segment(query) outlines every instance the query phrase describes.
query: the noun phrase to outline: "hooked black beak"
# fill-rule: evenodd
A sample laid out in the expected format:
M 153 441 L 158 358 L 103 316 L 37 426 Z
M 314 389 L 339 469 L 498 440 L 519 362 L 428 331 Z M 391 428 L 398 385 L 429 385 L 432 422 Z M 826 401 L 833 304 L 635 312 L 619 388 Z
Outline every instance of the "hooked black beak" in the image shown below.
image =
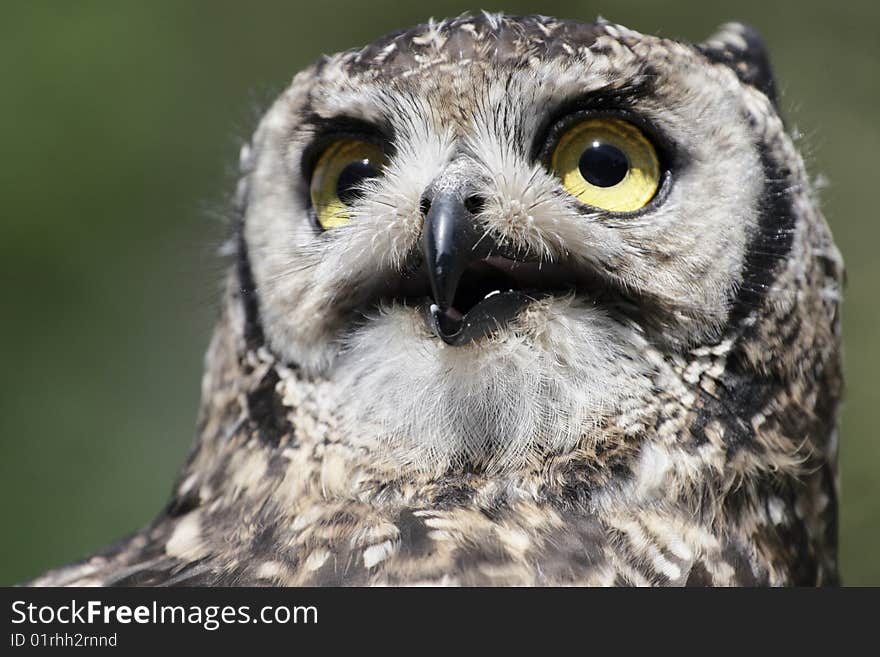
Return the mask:
M 481 257 L 485 257 L 488 253 L 478 254 L 477 249 L 479 238 L 473 215 L 460 197 L 453 195 L 442 195 L 438 194 L 430 204 L 430 208 L 427 213 L 422 238 L 422 247 L 433 296 L 436 304 L 441 311 L 447 311 L 453 304 L 457 287 L 464 271 L 471 262 Z
M 434 301 L 428 309 L 428 324 L 435 334 L 448 344 L 456 346 L 465 344 L 484 336 L 508 322 L 530 298 L 513 291 L 493 290 L 478 304 L 463 310 L 456 308 L 456 298 L 465 272 L 479 261 L 484 260 L 499 250 L 494 240 L 482 230 L 475 220 L 473 209 L 480 208 L 479 197 L 465 197 L 452 193 L 437 193 L 430 201 L 422 236 L 422 251 Z

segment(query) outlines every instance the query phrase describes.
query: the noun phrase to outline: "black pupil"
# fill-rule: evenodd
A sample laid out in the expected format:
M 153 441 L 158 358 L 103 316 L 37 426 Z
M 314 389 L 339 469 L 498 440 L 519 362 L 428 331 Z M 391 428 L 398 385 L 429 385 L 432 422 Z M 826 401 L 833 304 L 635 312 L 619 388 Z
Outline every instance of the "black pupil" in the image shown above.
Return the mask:
M 368 159 L 362 159 L 351 163 L 342 170 L 337 181 L 337 194 L 339 198 L 344 204 L 351 205 L 359 195 L 360 191 L 358 187 L 363 180 L 377 176 L 378 172 Z
M 624 153 L 615 146 L 598 141 L 593 141 L 582 154 L 578 164 L 580 172 L 584 179 L 593 185 L 600 187 L 611 187 L 621 182 L 626 175 L 629 168 L 629 163 Z

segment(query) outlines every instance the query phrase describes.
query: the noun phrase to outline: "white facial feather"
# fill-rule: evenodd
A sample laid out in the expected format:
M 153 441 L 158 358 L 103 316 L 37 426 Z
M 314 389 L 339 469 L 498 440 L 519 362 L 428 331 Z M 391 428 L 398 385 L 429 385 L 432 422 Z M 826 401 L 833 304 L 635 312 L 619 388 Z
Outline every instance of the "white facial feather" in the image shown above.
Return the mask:
M 636 329 L 618 324 L 594 307 L 568 296 L 532 305 L 519 327 L 505 330 L 486 341 L 453 348 L 429 336 L 417 311 L 397 306 L 381 309 L 360 331 L 353 332 L 329 377 L 339 384 L 337 391 L 345 432 L 357 444 L 375 448 L 377 442 L 390 457 L 423 470 L 440 472 L 466 461 L 492 470 L 515 466 L 539 455 L 573 449 L 580 440 L 596 440 L 603 417 L 617 410 L 620 398 L 642 393 L 649 384 L 644 374 L 647 367 L 639 352 L 644 343 Z

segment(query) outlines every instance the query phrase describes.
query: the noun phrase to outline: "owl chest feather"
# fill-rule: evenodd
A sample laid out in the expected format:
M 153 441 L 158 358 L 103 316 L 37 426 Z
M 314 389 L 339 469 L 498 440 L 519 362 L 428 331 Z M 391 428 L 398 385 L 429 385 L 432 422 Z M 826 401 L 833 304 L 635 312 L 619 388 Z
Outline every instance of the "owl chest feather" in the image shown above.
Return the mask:
M 151 527 L 68 573 L 67 577 L 110 584 L 395 585 L 743 585 L 835 581 L 834 564 L 822 558 L 833 486 L 822 471 L 807 478 L 807 487 L 787 486 L 778 477 L 757 473 L 747 443 L 733 450 L 729 437 L 743 426 L 711 406 L 725 380 L 718 356 L 708 353 L 677 371 L 680 389 L 670 388 L 634 420 L 609 422 L 602 441 L 586 443 L 573 452 L 548 457 L 536 466 L 502 474 L 464 469 L 437 475 L 407 471 L 337 434 L 332 406 L 321 402 L 322 385 L 278 364 L 267 352 L 242 348 L 241 336 L 220 329 L 213 340 L 198 441 L 167 509 Z M 799 467 L 782 459 L 788 452 L 780 446 L 778 468 Z M 731 464 L 739 461 L 738 474 L 730 474 Z M 761 462 L 774 455 L 764 450 Z

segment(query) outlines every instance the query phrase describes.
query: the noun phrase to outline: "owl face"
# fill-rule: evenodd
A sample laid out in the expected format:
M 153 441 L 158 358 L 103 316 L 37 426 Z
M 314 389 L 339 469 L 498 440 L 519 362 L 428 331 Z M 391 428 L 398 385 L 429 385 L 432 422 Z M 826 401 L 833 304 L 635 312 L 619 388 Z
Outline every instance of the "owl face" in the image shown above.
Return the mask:
M 346 433 L 377 454 L 423 469 L 441 470 L 464 464 L 503 469 L 599 438 L 604 417 L 638 404 L 657 382 L 665 358 L 720 339 L 744 286 L 747 252 L 759 231 L 769 177 L 762 153 L 761 117 L 773 111 L 764 93 L 742 82 L 730 67 L 712 64 L 700 48 L 637 34 L 619 26 L 485 15 L 417 27 L 361 49 L 329 57 L 299 75 L 263 119 L 244 161 L 248 192 L 242 230 L 242 255 L 249 265 L 262 330 L 270 350 L 320 383 Z

